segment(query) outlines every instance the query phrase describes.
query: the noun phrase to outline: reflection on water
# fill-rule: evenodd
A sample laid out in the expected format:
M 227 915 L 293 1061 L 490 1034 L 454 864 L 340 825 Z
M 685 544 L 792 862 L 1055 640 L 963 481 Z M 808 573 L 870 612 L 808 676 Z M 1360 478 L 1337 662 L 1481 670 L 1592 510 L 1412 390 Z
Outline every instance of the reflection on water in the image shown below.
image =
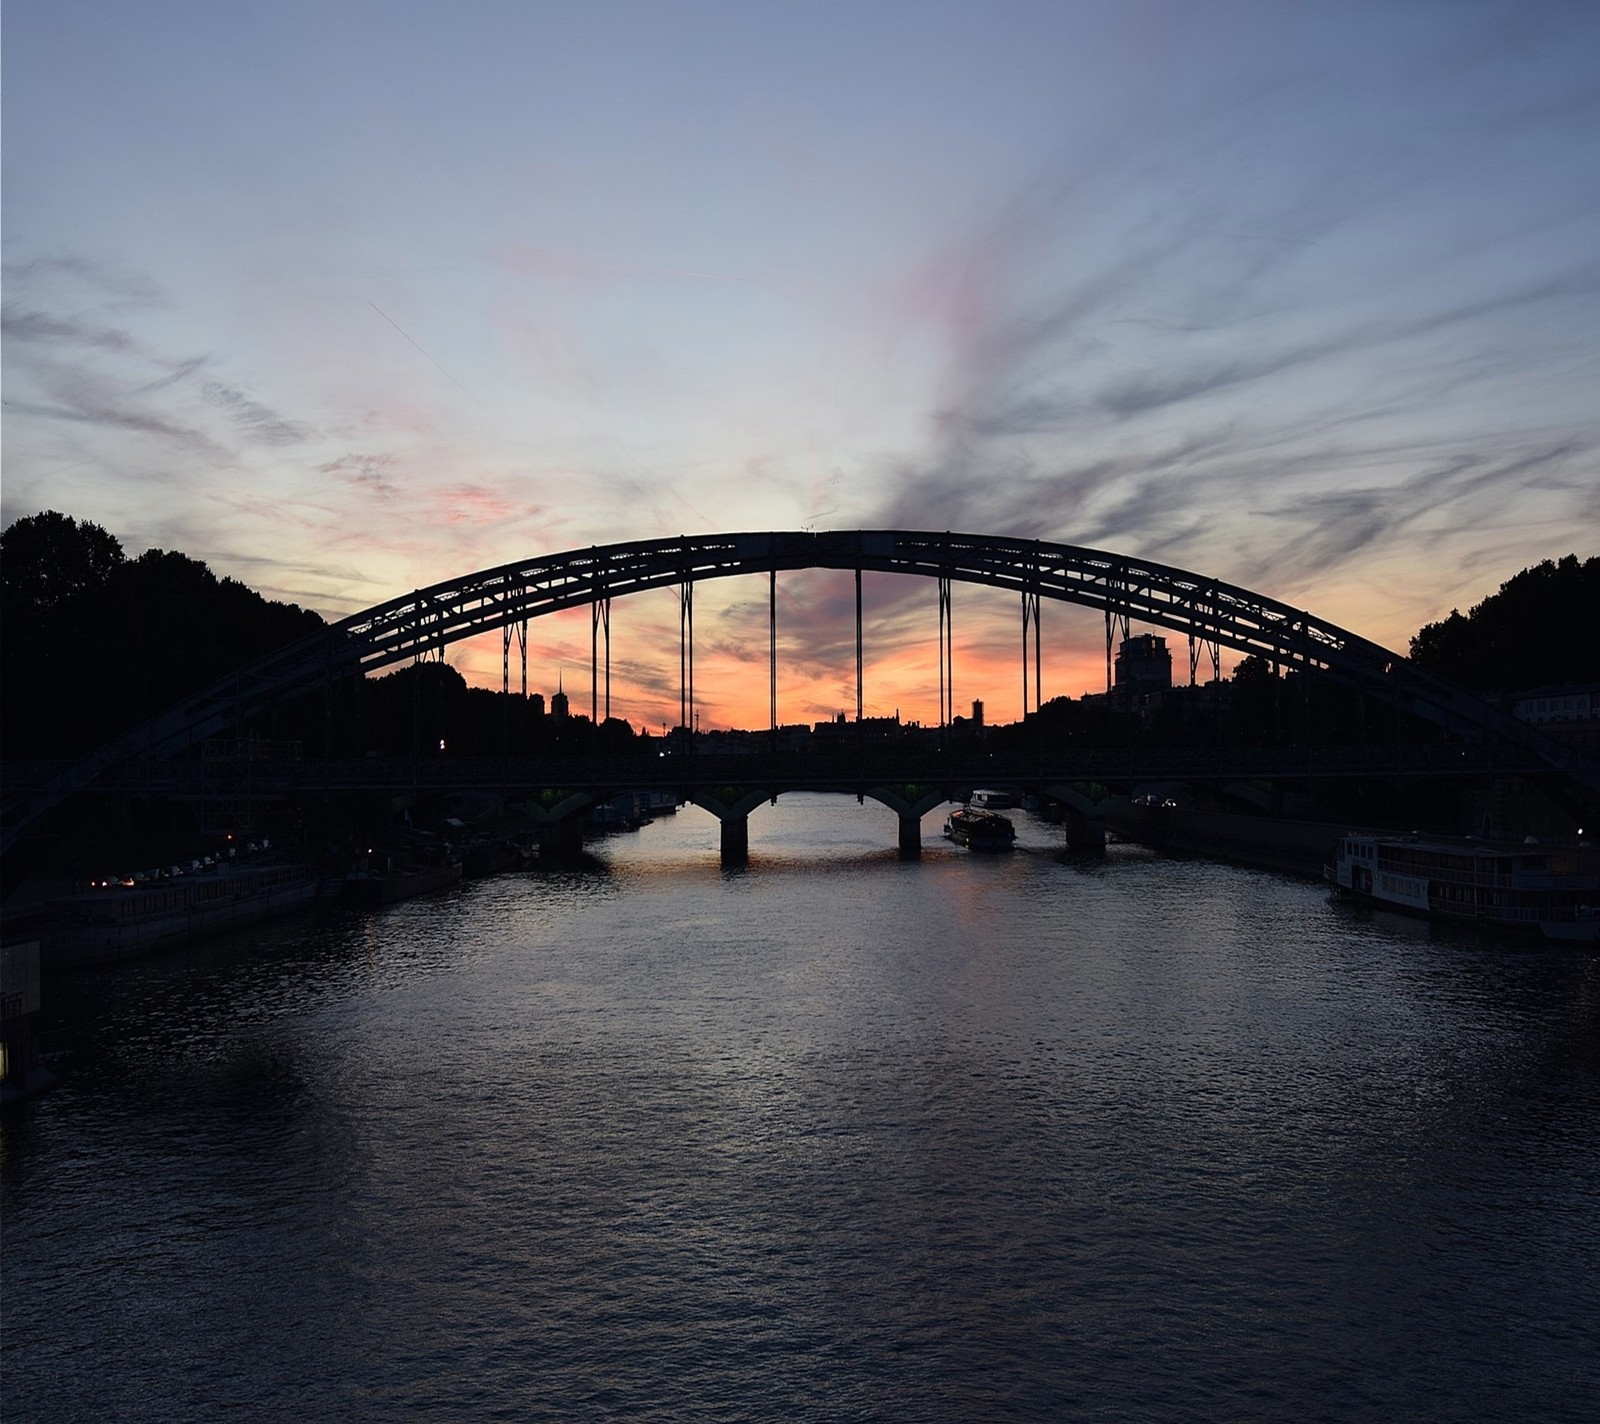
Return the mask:
M 720 871 L 715 821 L 694 810 L 596 845 L 599 866 L 479 881 L 438 899 L 283 923 L 234 940 L 50 984 L 50 1006 L 72 1055 L 66 1082 L 4 1125 L 6 1419 L 278 1417 L 640 1419 L 1585 1418 L 1596 1363 L 1600 998 L 1595 957 L 1507 947 L 1330 905 L 1317 885 L 1114 846 L 1103 861 L 1061 861 L 1057 831 L 1019 813 L 1016 853 L 974 858 L 937 838 L 942 812 L 925 819 L 925 860 L 898 863 L 892 814 L 847 798 L 788 796 L 752 815 L 750 868 Z

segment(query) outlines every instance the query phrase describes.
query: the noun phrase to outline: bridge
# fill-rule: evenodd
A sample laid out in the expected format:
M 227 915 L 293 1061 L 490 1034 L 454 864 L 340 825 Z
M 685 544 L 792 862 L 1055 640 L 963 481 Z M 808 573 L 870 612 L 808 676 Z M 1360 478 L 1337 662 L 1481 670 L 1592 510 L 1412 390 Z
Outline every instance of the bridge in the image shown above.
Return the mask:
M 943 532 L 855 531 L 718 534 L 593 546 L 501 565 L 378 604 L 240 670 L 6 803 L 0 849 L 9 850 L 44 813 L 133 763 L 162 764 L 273 706 L 403 662 L 437 658 L 454 642 L 496 631 L 502 634 L 502 691 L 511 690 L 511 649 L 520 649 L 523 694 L 527 689 L 527 631 L 530 620 L 575 607 L 591 608 L 591 713 L 596 721 L 610 710 L 610 612 L 612 600 L 652 589 L 676 589 L 680 615 L 680 726 L 694 726 L 694 589 L 706 580 L 763 575 L 769 584 L 769 678 L 771 726 L 777 728 L 777 577 L 780 572 L 817 568 L 855 572 L 857 718 L 862 712 L 863 641 L 861 576 L 869 571 L 929 578 L 938 584 L 940 726 L 955 720 L 951 588 L 958 582 L 1013 591 L 1021 601 L 1023 706 L 1039 707 L 1040 615 L 1045 600 L 1098 609 L 1104 616 L 1108 670 L 1116 633 L 1126 637 L 1134 620 L 1188 638 L 1191 682 L 1203 660 L 1218 674 L 1222 648 L 1264 658 L 1276 668 L 1320 672 L 1472 742 L 1505 749 L 1508 759 L 1539 767 L 1588 804 L 1600 799 L 1600 765 L 1395 653 L 1301 609 L 1204 575 L 1115 553 L 1052 542 Z
M 218 766 L 215 759 L 174 758 L 158 767 L 132 766 L 105 774 L 97 788 L 104 792 L 197 802 L 297 800 L 369 794 L 400 799 L 485 791 L 513 802 L 548 851 L 577 851 L 591 811 L 626 793 L 661 792 L 710 812 L 720 823 L 724 863 L 741 864 L 748 854 L 748 816 L 757 805 L 796 790 L 839 793 L 877 801 L 897 814 L 902 858 L 919 856 L 922 815 L 947 801 L 965 801 L 981 786 L 1035 798 L 1064 824 L 1068 849 L 1099 849 L 1105 840 L 1104 794 L 1208 784 L 1230 798 L 1269 807 L 1274 787 L 1358 778 L 1394 781 L 1538 775 L 1538 762 L 1516 749 L 1439 743 L 1388 746 L 1182 749 L 1082 749 L 1046 746 L 995 752 L 977 748 L 863 746 L 847 751 L 714 754 L 657 751 L 653 742 L 645 751 L 534 757 L 429 757 L 315 759 L 263 756 Z

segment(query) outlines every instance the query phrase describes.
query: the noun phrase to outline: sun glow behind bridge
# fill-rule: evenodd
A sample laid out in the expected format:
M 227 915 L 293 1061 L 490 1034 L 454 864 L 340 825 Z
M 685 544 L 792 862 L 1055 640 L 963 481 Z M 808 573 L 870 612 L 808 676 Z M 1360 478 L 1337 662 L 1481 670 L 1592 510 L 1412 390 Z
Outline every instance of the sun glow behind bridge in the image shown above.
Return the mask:
M 848 572 L 788 571 L 778 577 L 778 716 L 782 723 L 812 723 L 855 712 L 856 699 L 853 631 L 853 578 Z M 864 714 L 938 725 L 937 589 L 927 579 L 870 572 L 863 574 Z M 696 700 L 703 730 L 768 726 L 768 590 L 764 576 L 754 575 L 708 584 L 696 593 Z M 611 712 L 642 731 L 675 725 L 679 716 L 679 629 L 676 591 L 658 590 L 614 601 L 611 614 Z M 1018 599 L 1002 591 L 966 586 L 953 594 L 956 708 L 964 716 L 979 698 L 992 725 L 1021 719 L 1022 633 Z M 1044 613 L 1042 645 L 1043 700 L 1105 690 L 1104 630 L 1098 613 L 1054 604 Z M 529 691 L 549 695 L 561 681 L 576 712 L 591 712 L 591 613 L 574 608 L 530 623 L 528 639 Z M 495 632 L 452 646 L 447 659 L 475 686 L 498 691 L 502 685 L 503 636 Z M 520 653 L 512 646 L 511 687 L 520 689 Z M 604 668 L 598 697 L 604 717 Z

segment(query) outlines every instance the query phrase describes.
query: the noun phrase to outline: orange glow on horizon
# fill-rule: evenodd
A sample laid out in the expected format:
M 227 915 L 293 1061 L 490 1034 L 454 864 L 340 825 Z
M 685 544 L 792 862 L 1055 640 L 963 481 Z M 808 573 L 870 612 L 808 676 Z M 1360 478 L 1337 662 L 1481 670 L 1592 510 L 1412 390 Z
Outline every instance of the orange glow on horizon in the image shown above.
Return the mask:
M 694 706 L 701 730 L 764 729 L 770 725 L 767 587 L 763 579 L 728 579 L 697 585 L 695 600 Z M 935 726 L 940 718 L 936 591 L 931 581 L 879 578 L 880 590 L 902 584 L 900 602 L 881 615 L 874 609 L 871 586 L 864 586 L 863 715 Z M 853 588 L 846 602 L 786 608 L 784 578 L 779 578 L 777 716 L 781 725 L 812 724 L 844 714 L 853 721 L 856 707 Z M 657 734 L 680 722 L 680 649 L 676 592 L 659 590 L 612 603 L 610 715 Z M 958 586 L 954 596 L 954 705 L 956 716 L 970 716 L 973 699 L 981 699 L 989 725 L 1007 725 L 1023 715 L 1021 609 L 1008 593 Z M 530 621 L 528 632 L 528 691 L 549 697 L 561 686 L 575 714 L 606 716 L 604 630 L 598 637 L 599 688 L 591 683 L 592 611 L 584 606 Z M 1043 700 L 1103 691 L 1107 680 L 1102 615 L 1064 604 L 1044 608 L 1040 647 Z M 499 691 L 502 683 L 502 634 L 494 633 L 455 644 L 447 657 L 471 686 Z M 1176 685 L 1188 681 L 1188 644 L 1179 634 L 1134 628 L 1167 637 Z M 510 649 L 509 687 L 521 691 L 521 655 L 514 637 Z M 1028 655 L 1029 701 L 1035 700 L 1031 634 Z M 1202 659 L 1199 678 L 1208 676 L 1209 664 Z M 1238 658 L 1224 658 L 1224 675 Z

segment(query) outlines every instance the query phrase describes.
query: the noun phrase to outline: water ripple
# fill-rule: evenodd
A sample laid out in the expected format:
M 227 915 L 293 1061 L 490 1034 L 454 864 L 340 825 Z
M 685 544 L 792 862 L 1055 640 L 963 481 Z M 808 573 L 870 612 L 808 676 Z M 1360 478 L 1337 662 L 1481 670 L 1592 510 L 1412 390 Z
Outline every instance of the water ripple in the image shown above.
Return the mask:
M 385 911 L 288 922 L 238 939 L 50 984 L 50 1016 L 72 1053 L 66 1083 L 3 1127 L 6 1419 L 261 1419 L 642 1419 L 1588 1419 L 1599 1313 L 1600 972 L 1594 958 L 1506 948 L 1339 909 L 1312 884 L 1116 847 L 1102 863 L 1059 861 L 1050 828 L 1023 818 L 1020 853 L 986 861 L 930 841 L 922 864 L 895 862 L 893 817 L 840 798 L 789 797 L 753 817 L 750 870 L 717 869 L 714 824 L 693 812 L 603 844 L 591 869 L 503 878 Z

